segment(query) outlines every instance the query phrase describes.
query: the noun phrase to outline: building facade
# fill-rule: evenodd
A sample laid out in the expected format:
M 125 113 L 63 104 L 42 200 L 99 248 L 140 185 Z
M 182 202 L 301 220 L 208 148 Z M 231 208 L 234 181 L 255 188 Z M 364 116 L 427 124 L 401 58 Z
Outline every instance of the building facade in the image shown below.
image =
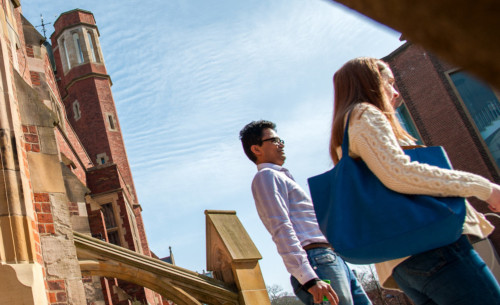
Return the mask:
M 0 304 L 169 304 L 159 294 L 140 286 L 114 278 L 82 275 L 74 242 L 73 232 L 82 233 L 151 257 L 140 209 L 111 90 L 111 78 L 107 73 L 99 40 L 99 32 L 92 13 L 82 10 L 75 10 L 64 13 L 55 21 L 51 45 L 22 15 L 19 1 L 2 0 L 0 36 L 0 76 L 3 92 L 0 110 L 1 157 L 0 226 Z
M 84 148 L 90 160 L 85 168 L 85 184 L 90 190 L 90 204 L 87 205 L 88 219 L 92 236 L 145 255 L 151 255 L 147 241 L 141 214 L 141 207 L 138 201 L 111 90 L 111 78 L 107 73 L 99 40 L 99 32 L 92 13 L 80 9 L 62 13 L 54 23 L 55 31 L 51 37 L 58 90 L 66 113 L 66 119 Z M 111 298 L 110 290 L 125 289 L 125 293 L 138 300 L 147 300 L 151 305 L 159 302 L 151 291 L 114 280 L 103 279 L 102 283 L 107 298 Z M 62 153 L 65 159 L 71 160 L 72 164 L 77 164 L 76 156 L 67 150 Z
M 0 94 L 0 304 L 27 304 L 48 305 L 80 304 L 103 305 L 131 304 L 165 305 L 169 304 L 190 305 L 210 304 L 243 305 L 270 304 L 258 262 L 261 256 L 233 211 L 205 211 L 207 226 L 207 268 L 214 278 L 176 266 L 172 253 L 161 260 L 149 249 L 141 213 L 142 209 L 137 197 L 111 89 L 111 78 L 107 73 L 99 40 L 99 31 L 92 13 L 78 9 L 62 13 L 54 23 L 55 30 L 49 43 L 23 16 L 19 0 L 0 0 Z

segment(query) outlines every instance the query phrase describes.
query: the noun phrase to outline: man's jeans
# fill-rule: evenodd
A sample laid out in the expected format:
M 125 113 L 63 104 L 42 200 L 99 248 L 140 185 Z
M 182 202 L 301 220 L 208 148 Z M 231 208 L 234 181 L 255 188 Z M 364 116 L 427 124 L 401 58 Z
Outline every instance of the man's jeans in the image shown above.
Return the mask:
M 400 287 L 412 300 L 417 305 L 491 305 L 500 305 L 500 287 L 489 269 L 464 235 L 458 241 L 452 244 L 412 256 L 398 265 L 393 271 L 393 276 Z
M 341 258 L 334 253 L 331 249 L 325 248 L 314 248 L 316 249 L 307 250 L 308 259 L 312 267 L 320 279 L 330 279 L 332 287 L 338 296 L 339 298 L 339 305 L 370 305 L 372 304 L 354 275 L 352 271 Z M 314 304 L 312 295 L 303 289 L 297 279 L 292 276 L 291 279 L 292 286 L 297 297 L 305 304 L 310 305 Z

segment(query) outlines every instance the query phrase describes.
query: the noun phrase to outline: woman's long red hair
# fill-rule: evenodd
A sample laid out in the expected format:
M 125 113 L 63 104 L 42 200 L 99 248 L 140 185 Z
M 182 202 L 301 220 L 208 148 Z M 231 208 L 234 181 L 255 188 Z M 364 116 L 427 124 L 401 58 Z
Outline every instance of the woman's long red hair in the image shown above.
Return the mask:
M 335 165 L 339 161 L 339 157 L 337 153 L 337 149 L 341 144 L 343 140 L 344 126 L 345 115 L 355 107 L 358 103 L 368 103 L 373 105 L 380 109 L 387 117 L 397 138 L 404 139 L 406 138 L 413 139 L 402 127 L 396 117 L 395 112 L 389 101 L 384 94 L 384 80 L 381 73 L 384 69 L 389 69 L 388 64 L 378 59 L 366 57 L 360 57 L 349 61 L 345 64 L 335 73 L 333 81 L 334 85 L 334 111 L 331 134 L 330 147 L 330 155 Z

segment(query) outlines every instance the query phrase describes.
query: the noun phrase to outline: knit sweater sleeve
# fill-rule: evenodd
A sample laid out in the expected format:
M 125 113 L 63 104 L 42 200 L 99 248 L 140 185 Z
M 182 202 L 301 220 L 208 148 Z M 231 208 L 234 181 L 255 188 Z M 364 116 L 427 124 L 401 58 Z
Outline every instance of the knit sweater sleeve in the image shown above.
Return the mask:
M 352 112 L 349 127 L 349 154 L 354 157 L 360 157 L 385 186 L 397 192 L 409 194 L 421 194 L 437 196 L 450 196 L 469 197 L 474 196 L 482 200 L 488 199 L 492 191 L 491 183 L 487 179 L 471 173 L 455 170 L 448 170 L 415 161 L 411 162 L 409 157 L 402 150 L 387 118 L 378 108 L 368 104 L 360 104 Z

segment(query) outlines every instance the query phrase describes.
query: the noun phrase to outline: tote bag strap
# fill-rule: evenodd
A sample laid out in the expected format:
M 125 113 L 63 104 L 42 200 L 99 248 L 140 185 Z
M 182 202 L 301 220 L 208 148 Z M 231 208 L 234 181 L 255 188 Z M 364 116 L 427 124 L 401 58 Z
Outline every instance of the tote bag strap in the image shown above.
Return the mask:
M 343 138 L 341 146 L 342 153 L 342 157 L 348 156 L 349 151 L 349 144 L 348 129 L 350 120 L 350 116 L 352 112 L 352 110 L 350 110 L 347 114 L 347 118 L 344 130 Z

